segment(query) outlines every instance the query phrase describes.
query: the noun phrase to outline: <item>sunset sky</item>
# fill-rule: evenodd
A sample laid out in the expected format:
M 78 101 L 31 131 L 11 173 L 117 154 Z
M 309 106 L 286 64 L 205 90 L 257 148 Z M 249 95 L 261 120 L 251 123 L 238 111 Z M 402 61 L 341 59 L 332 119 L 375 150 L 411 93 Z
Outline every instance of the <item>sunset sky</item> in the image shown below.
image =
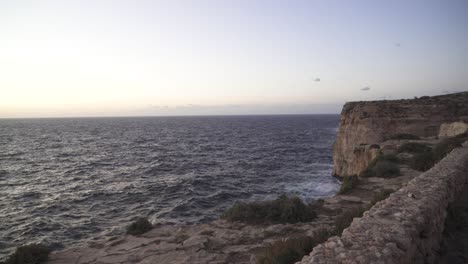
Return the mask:
M 468 1 L 464 0 L 340 1 L 327 0 L 283 1 L 238 0 L 186 1 L 101 1 L 97 0 L 77 1 L 0 0 L 0 117 L 113 116 L 153 115 L 272 114 L 339 113 L 344 102 L 354 100 L 392 99 L 441 94 L 468 90 Z

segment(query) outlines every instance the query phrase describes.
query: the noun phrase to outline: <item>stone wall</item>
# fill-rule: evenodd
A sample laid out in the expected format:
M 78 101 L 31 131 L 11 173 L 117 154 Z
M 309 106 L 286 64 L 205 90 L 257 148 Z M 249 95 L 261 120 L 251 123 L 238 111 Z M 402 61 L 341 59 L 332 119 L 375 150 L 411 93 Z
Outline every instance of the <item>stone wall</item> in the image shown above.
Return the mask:
M 441 124 L 459 121 L 468 121 L 468 92 L 406 100 L 354 102 L 346 103 L 342 110 L 337 138 L 333 148 L 334 171 L 335 176 L 344 176 L 357 175 L 366 169 L 374 153 L 367 153 L 374 150 L 368 146 L 378 144 L 399 133 L 408 133 L 423 137 L 429 137 L 438 136 Z
M 459 195 L 468 176 L 468 146 L 466 142 L 463 148 L 458 148 L 454 150 L 445 158 L 428 171 L 418 176 L 388 198 L 378 203 L 371 209 L 364 214 L 362 218 L 355 218 L 349 228 L 345 229 L 340 237 L 332 237 L 326 242 L 315 247 L 310 255 L 305 257 L 300 264 L 320 263 L 437 263 L 437 254 L 442 236 L 448 203 L 452 201 Z

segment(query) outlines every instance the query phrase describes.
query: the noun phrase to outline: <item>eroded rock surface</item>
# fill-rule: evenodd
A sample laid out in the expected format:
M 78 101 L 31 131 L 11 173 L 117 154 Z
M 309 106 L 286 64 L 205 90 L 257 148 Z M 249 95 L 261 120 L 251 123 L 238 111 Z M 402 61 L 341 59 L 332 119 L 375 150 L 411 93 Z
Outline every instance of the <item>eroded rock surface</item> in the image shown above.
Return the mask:
M 166 225 L 158 226 L 146 234 L 139 236 L 125 236 L 108 241 L 101 241 L 90 243 L 81 247 L 70 248 L 59 252 L 52 253 L 49 262 L 54 264 L 67 263 L 159 263 L 251 263 L 252 254 L 258 249 L 273 241 L 289 236 L 304 234 L 309 234 L 322 225 L 326 225 L 330 221 L 328 216 L 324 216 L 311 223 L 289 225 L 253 226 L 238 224 L 232 224 L 222 220 L 215 221 L 207 224 L 189 225 Z

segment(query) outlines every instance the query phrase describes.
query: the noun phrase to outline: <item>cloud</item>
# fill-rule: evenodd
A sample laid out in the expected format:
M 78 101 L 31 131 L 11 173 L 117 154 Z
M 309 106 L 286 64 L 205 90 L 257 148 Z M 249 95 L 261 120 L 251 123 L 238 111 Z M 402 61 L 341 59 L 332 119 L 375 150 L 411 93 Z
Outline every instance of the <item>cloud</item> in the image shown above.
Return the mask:
M 361 91 L 369 91 L 371 88 L 367 86 L 363 88 L 361 88 Z

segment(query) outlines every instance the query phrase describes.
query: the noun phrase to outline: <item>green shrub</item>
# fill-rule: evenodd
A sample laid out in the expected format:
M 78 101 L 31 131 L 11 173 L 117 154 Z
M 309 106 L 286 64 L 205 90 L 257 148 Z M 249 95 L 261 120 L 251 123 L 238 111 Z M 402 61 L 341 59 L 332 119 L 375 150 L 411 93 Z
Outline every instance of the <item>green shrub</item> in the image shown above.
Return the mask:
M 308 205 L 302 202 L 300 198 L 296 197 L 287 197 L 286 195 L 282 195 L 276 199 L 271 201 L 246 203 L 244 202 L 238 202 L 221 215 L 221 218 L 235 222 L 242 222 L 250 224 L 265 224 L 288 223 L 307 222 L 313 220 L 316 216 L 314 209 L 315 204 L 310 204 Z
M 465 138 L 461 137 L 451 137 L 453 138 L 448 138 L 444 139 L 440 142 L 434 147 L 433 154 L 434 160 L 439 161 L 442 159 L 455 148 L 463 146 L 462 145 L 462 144 L 465 140 Z
M 388 161 L 378 161 L 372 169 L 372 170 L 377 177 L 387 177 L 396 176 L 400 175 L 400 171 L 399 167 L 396 163 Z
M 321 229 L 316 231 L 312 237 L 306 236 L 295 237 L 284 240 L 277 241 L 273 243 L 269 246 L 263 249 L 264 250 L 257 255 L 257 264 L 292 264 L 296 262 L 301 260 L 304 256 L 310 253 L 315 246 L 326 241 L 332 234 L 325 229 Z
M 396 176 L 400 175 L 400 171 L 399 167 L 397 163 L 399 159 L 395 155 L 389 154 L 387 155 L 379 155 L 372 161 L 369 164 L 365 171 L 360 174 L 361 177 L 387 177 Z
M 401 140 L 420 140 L 420 137 L 416 135 L 405 133 L 399 133 L 401 134 L 397 134 L 391 137 L 390 138 L 390 139 Z
M 384 189 L 382 190 L 376 194 L 375 194 L 373 198 L 368 206 L 368 209 L 372 208 L 376 203 L 385 199 L 388 198 L 389 195 L 395 191 L 391 189 Z
M 340 189 L 338 193 L 343 194 L 347 192 L 356 187 L 359 183 L 359 179 L 358 177 L 354 175 L 355 176 L 350 176 L 344 177 L 341 183 Z
M 434 165 L 436 161 L 435 162 L 434 156 L 432 152 L 422 152 L 424 153 L 419 153 L 413 156 L 412 162 L 411 163 L 411 167 L 416 170 L 421 171 L 425 171 L 429 169 Z
M 138 219 L 127 227 L 127 231 L 126 233 L 130 235 L 140 235 L 145 233 L 149 231 L 153 228 L 152 225 L 147 219 L 143 218 L 138 218 Z
M 413 157 L 412 164 L 413 169 L 421 171 L 425 171 L 431 168 L 438 162 L 442 159 L 456 147 L 461 147 L 463 142 L 467 139 L 463 134 L 453 137 L 444 139 L 435 145 L 434 149 L 430 151 L 418 153 Z
M 410 142 L 411 143 L 406 143 L 399 147 L 399 152 L 417 153 L 430 152 L 431 150 L 432 149 L 428 146 L 420 143 Z
M 391 162 L 398 163 L 399 160 L 398 159 L 396 155 L 392 154 L 381 154 L 376 157 L 375 162 L 382 161 L 387 161 Z
M 341 235 L 344 229 L 346 229 L 352 222 L 355 217 L 361 217 L 365 211 L 365 208 L 359 207 L 355 207 L 344 212 L 340 215 L 335 218 L 334 225 L 334 232 L 333 230 L 334 235 Z
M 44 263 L 48 258 L 49 253 L 52 252 L 50 248 L 44 245 L 40 244 L 29 244 L 31 245 L 26 245 L 18 247 L 14 253 L 8 257 L 5 263 L 8 264 L 35 264 Z

